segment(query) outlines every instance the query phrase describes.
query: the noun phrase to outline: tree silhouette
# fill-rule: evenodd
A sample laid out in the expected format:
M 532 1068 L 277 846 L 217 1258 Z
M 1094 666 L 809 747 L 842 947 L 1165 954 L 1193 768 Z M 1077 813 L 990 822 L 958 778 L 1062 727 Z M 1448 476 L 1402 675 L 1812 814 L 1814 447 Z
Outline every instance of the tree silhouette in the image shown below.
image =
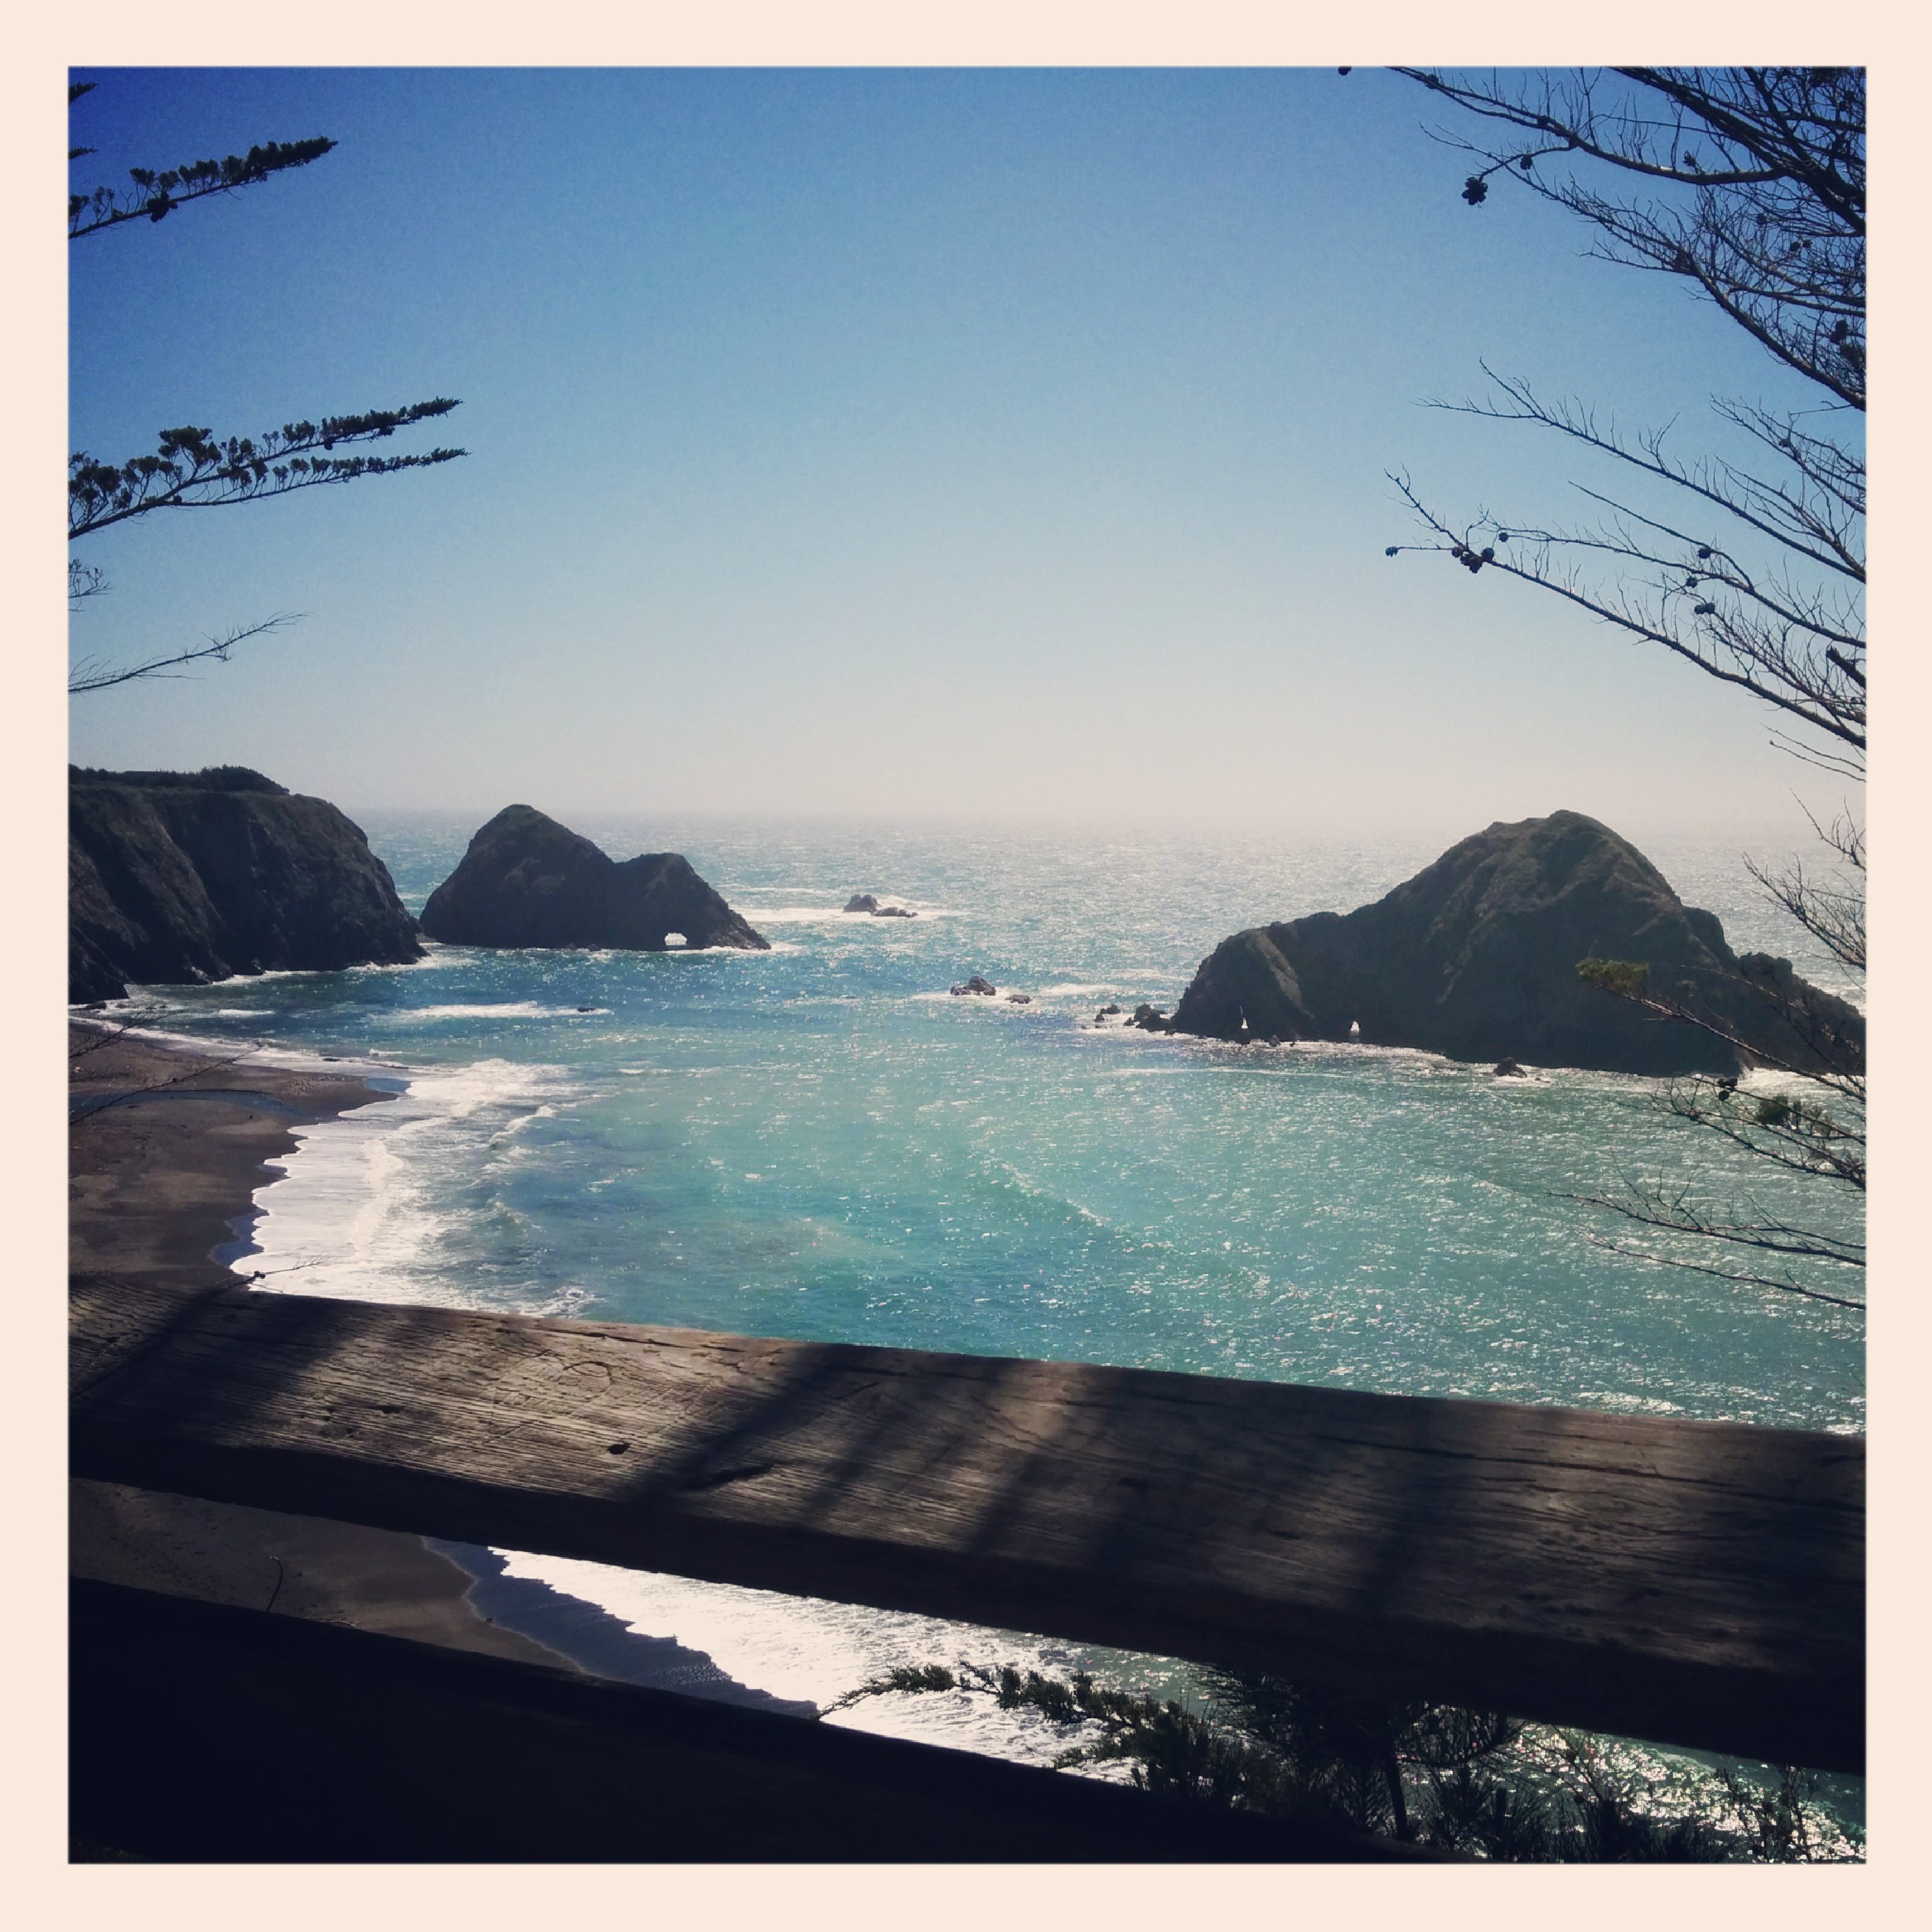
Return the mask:
M 155 450 L 116 464 L 77 451 L 69 458 L 69 536 L 73 541 L 154 511 L 233 506 L 306 489 L 442 464 L 467 453 L 454 447 L 396 455 L 338 455 L 339 447 L 378 441 L 458 408 L 455 399 L 439 397 L 396 408 L 294 421 L 255 437 L 219 437 L 209 429 L 189 425 L 159 431 Z M 177 208 L 264 183 L 276 174 L 315 162 L 336 147 L 334 140 L 320 137 L 253 146 L 245 155 L 193 161 L 164 171 L 130 167 L 131 191 L 100 187 L 69 197 L 69 240 L 79 241 L 137 219 L 158 223 Z M 282 612 L 125 667 L 83 661 L 69 674 L 70 695 L 170 674 L 199 661 L 224 661 L 237 644 L 277 631 L 298 619 Z M 100 570 L 70 557 L 68 572 L 70 609 L 107 590 Z M 91 81 L 69 86 L 69 106 L 94 90 Z M 95 152 L 78 146 L 69 149 L 70 163 Z
M 1428 534 L 1387 552 L 1438 552 L 1474 577 L 1490 570 L 1546 591 L 1750 694 L 1775 713 L 1774 744 L 1848 781 L 1863 780 L 1866 733 L 1863 421 L 1866 395 L 1865 75 L 1859 68 L 1630 68 L 1574 75 L 1457 77 L 1431 69 L 1398 69 L 1469 117 L 1477 133 L 1431 130 L 1477 163 L 1460 190 L 1470 208 L 1488 204 L 1492 182 L 1507 182 L 1566 209 L 1589 226 L 1596 257 L 1681 280 L 1821 395 L 1803 411 L 1720 399 L 1715 411 L 1755 448 L 1752 458 L 1676 454 L 1668 429 L 1626 435 L 1575 400 L 1550 400 L 1484 365 L 1488 396 L 1435 406 L 1550 431 L 1631 479 L 1644 496 L 1577 485 L 1598 517 L 1582 528 L 1482 510 L 1462 519 L 1432 508 L 1404 472 L 1391 477 Z M 1839 1042 L 1796 1100 L 1740 1091 L 1735 1081 L 1679 1081 L 1664 1094 L 1669 1111 L 1787 1170 L 1863 1192 L 1865 1086 L 1863 1051 Z M 1761 884 L 1839 966 L 1863 974 L 1865 834 L 1849 804 L 1828 826 L 1811 819 L 1826 855 L 1822 868 L 1751 869 Z M 1592 1201 L 1653 1228 L 1842 1268 L 1863 1267 L 1863 1243 L 1791 1229 L 1773 1214 L 1716 1214 L 1683 1186 L 1628 1179 Z M 1633 979 L 1638 962 L 1591 961 L 1588 976 L 1657 1012 L 1721 1029 Z M 1713 1265 L 1704 1270 L 1737 1281 L 1813 1293 L 1790 1273 Z

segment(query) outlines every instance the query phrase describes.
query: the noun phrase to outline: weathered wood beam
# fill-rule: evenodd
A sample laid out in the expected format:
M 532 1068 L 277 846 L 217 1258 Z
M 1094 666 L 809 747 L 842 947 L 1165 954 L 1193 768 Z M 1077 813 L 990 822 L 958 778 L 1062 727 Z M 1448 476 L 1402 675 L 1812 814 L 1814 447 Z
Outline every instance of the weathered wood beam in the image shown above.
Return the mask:
M 1074 1365 L 936 1354 L 218 1290 L 196 1294 L 85 1277 L 72 1287 L 73 1466 L 76 1474 L 388 1527 L 942 1616 L 1472 1705 L 1820 1769 L 1861 1769 L 1864 1740 L 1863 1443 L 1858 1438 L 1540 1407 L 1408 1398 Z

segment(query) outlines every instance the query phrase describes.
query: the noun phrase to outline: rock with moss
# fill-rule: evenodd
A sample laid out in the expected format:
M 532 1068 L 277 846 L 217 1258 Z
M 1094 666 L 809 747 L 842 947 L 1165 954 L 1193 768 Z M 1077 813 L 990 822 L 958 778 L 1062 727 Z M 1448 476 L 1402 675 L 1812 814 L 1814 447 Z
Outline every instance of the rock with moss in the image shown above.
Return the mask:
M 432 892 L 421 916 L 423 931 L 446 943 L 500 948 L 666 949 L 674 939 L 681 947 L 767 950 L 769 944 L 676 853 L 644 854 L 617 863 L 591 841 L 526 804 L 507 806 L 477 832 L 457 869 Z
M 248 769 L 227 766 L 193 773 L 69 769 L 69 1000 L 86 1002 L 123 997 L 129 984 L 198 983 L 271 970 L 328 970 L 363 964 L 408 963 L 423 957 L 416 926 L 361 829 L 330 803 L 301 796 Z
M 1170 1023 L 1176 1032 L 1227 1039 L 1275 1035 L 1285 1039 L 1347 1041 L 1355 1024 L 1365 1044 L 1421 1048 L 1464 1061 L 1570 1066 L 1649 1075 L 1732 1073 L 1754 1059 L 1807 1069 L 1863 1068 L 1864 1021 L 1854 1007 L 1798 978 L 1786 960 L 1732 953 L 1713 914 L 1685 904 L 1642 853 L 1596 819 L 1561 811 L 1546 818 L 1494 825 L 1461 843 L 1381 900 L 1344 915 L 1330 912 L 1234 934 L 1203 961 Z M 1702 1026 L 1662 1009 L 1696 1014 Z

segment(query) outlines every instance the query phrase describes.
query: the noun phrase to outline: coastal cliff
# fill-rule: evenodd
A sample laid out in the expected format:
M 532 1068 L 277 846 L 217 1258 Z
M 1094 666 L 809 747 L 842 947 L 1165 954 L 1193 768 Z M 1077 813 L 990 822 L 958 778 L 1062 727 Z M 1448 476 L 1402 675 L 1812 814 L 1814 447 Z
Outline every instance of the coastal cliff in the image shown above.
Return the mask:
M 1576 812 L 1559 811 L 1546 818 L 1496 824 L 1462 842 L 1383 899 L 1343 916 L 1330 912 L 1234 934 L 1204 960 L 1170 1023 L 1172 1031 L 1219 1038 L 1345 1040 L 1420 1048 L 1464 1061 L 1519 1061 L 1650 1075 L 1735 1072 L 1746 1055 L 1811 1071 L 1822 1062 L 1863 1066 L 1864 1020 L 1849 1004 L 1807 984 L 1781 959 L 1732 953 L 1713 914 L 1685 905 L 1644 855 L 1604 825 Z M 1739 1045 L 1683 1020 L 1660 1016 L 1578 976 L 1585 959 L 1641 964 L 1652 998 L 1698 1013 Z
M 422 912 L 422 930 L 440 942 L 504 948 L 606 948 L 663 951 L 671 934 L 680 934 L 684 948 L 719 947 L 767 951 L 769 945 L 701 878 L 680 854 L 646 854 L 616 863 L 590 841 L 529 806 L 514 803 L 496 815 L 476 833 L 457 870 L 432 892 Z
M 69 1001 L 84 1002 L 122 997 L 129 983 L 198 983 L 270 970 L 328 970 L 360 964 L 407 963 L 423 957 L 415 925 L 360 829 L 328 802 L 294 794 L 257 773 L 232 766 L 189 773 L 69 769 Z

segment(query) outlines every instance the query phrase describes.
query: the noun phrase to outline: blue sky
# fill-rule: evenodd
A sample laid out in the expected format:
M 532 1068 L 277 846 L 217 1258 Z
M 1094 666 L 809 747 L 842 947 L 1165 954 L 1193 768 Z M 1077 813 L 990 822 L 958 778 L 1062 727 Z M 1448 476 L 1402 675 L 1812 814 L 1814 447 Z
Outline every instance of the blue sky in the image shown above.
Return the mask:
M 114 584 L 76 622 L 80 653 L 140 657 L 283 610 L 305 620 L 197 678 L 92 696 L 73 707 L 72 756 L 109 766 L 245 762 L 347 806 L 802 813 L 1459 833 L 1567 805 L 1625 829 L 1801 835 L 1791 789 L 1832 806 L 1831 788 L 1767 747 L 1767 718 L 1746 699 L 1517 584 L 1383 551 L 1413 530 L 1383 472 L 1401 467 L 1445 508 L 1563 519 L 1577 463 L 1532 433 L 1418 407 L 1481 387 L 1479 360 L 1638 425 L 1679 417 L 1687 452 L 1704 444 L 1711 396 L 1809 402 L 1758 350 L 1676 285 L 1582 259 L 1584 232 L 1524 194 L 1463 206 L 1461 158 L 1427 136 L 1442 114 L 1420 88 L 1383 72 L 80 70 L 102 84 L 76 109 L 77 182 L 321 132 L 341 145 L 313 167 L 71 249 L 73 447 L 122 459 L 185 421 L 230 432 L 447 393 L 464 405 L 436 433 L 473 451 L 462 463 L 243 508 L 151 517 L 82 546 Z

